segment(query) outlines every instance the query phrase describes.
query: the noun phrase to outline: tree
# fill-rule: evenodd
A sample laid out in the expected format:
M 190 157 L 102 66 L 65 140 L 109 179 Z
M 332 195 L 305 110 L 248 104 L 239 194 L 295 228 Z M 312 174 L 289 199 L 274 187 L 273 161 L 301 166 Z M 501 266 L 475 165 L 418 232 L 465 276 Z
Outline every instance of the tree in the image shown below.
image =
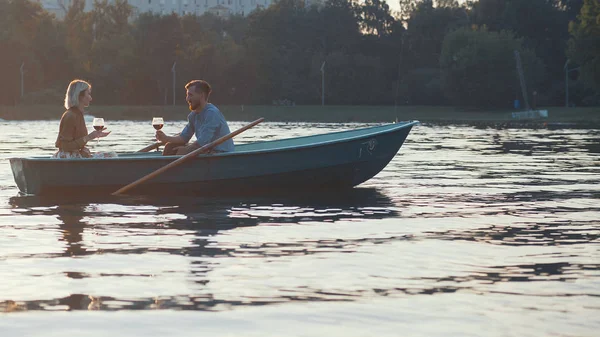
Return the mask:
M 0 104 L 15 104 L 20 99 L 19 66 L 25 61 L 25 93 L 36 91 L 36 101 L 58 102 L 68 80 L 77 77 L 92 81 L 98 104 L 161 104 L 172 101 L 172 66 L 176 61 L 175 101 L 182 103 L 182 88 L 186 81 L 200 77 L 209 80 L 215 89 L 212 99 L 219 103 L 263 104 L 286 98 L 300 104 L 319 104 L 321 99 L 321 66 L 326 60 L 325 73 L 326 100 L 328 104 L 389 104 L 407 100 L 411 104 L 446 104 L 443 92 L 456 104 L 507 106 L 519 91 L 514 66 L 513 49 L 520 50 L 524 61 L 528 87 L 539 92 L 538 103 L 544 95 L 553 97 L 555 103 L 562 103 L 566 41 L 570 36 L 569 55 L 573 66 L 581 65 L 589 88 L 595 82 L 596 31 L 584 27 L 594 26 L 591 9 L 598 2 L 579 0 L 476 0 L 467 5 L 455 0 L 391 0 L 400 2 L 400 17 L 390 11 L 387 0 L 326 0 L 320 5 L 308 5 L 306 0 L 280 0 L 247 16 L 232 16 L 227 20 L 209 13 L 204 16 L 143 13 L 133 16 L 132 9 L 125 0 L 96 0 L 93 11 L 84 11 L 86 0 L 73 0 L 62 23 L 41 8 L 38 0 L 0 0 Z M 535 55 L 544 60 L 550 81 L 541 81 L 540 61 Z M 444 56 L 445 43 L 451 55 L 460 54 L 460 62 Z M 465 38 L 446 38 L 458 29 L 463 29 Z M 576 18 L 576 13 L 580 15 L 569 36 L 567 21 Z M 476 33 L 466 32 L 478 27 Z M 579 11 L 586 2 L 585 12 Z
M 569 58 L 575 63 L 581 66 L 582 79 L 586 86 L 592 88 L 596 91 L 596 95 L 600 95 L 600 2 L 597 0 L 584 0 L 580 13 L 577 18 L 577 21 L 570 24 L 569 29 L 571 36 L 567 53 Z
M 93 18 L 92 14 L 84 11 L 85 7 L 85 0 L 74 0 L 68 10 L 65 17 L 65 43 L 73 65 L 73 69 L 74 77 L 86 78 L 91 72 L 92 47 L 94 39 L 94 33 Z
M 456 7 L 434 6 L 433 0 L 425 0 L 416 6 L 408 21 L 408 38 L 407 42 L 414 68 L 431 67 L 438 67 L 443 40 L 446 34 L 454 30 L 468 25 L 468 17 L 463 7 Z
M 137 90 L 129 85 L 132 74 L 130 66 L 136 62 L 134 51 L 134 42 L 128 22 L 133 13 L 132 7 L 124 0 L 115 0 L 110 2 L 106 0 L 95 0 L 94 9 L 89 13 L 87 24 L 91 23 L 92 40 L 89 57 L 89 76 L 95 90 L 96 96 L 101 98 L 105 104 L 121 104 L 127 101 L 131 92 Z
M 375 35 L 381 37 L 390 34 L 395 21 L 390 12 L 389 5 L 383 0 L 365 0 L 363 4 L 360 8 L 360 20 L 361 26 L 366 33 Z
M 144 88 L 143 92 L 132 93 L 131 100 L 137 104 L 164 104 L 166 99 L 172 103 L 172 79 L 171 68 L 178 57 L 183 43 L 183 30 L 179 17 L 173 14 L 163 16 L 150 13 L 142 13 L 132 24 L 132 33 L 135 48 L 134 53 L 136 61 L 131 67 L 138 73 L 134 78 L 138 88 Z M 181 74 L 181 66 L 176 69 Z
M 20 65 L 25 62 L 24 83 L 25 94 L 44 88 L 53 82 L 55 76 L 62 76 L 55 70 L 64 70 L 66 59 L 64 52 L 64 46 L 61 41 L 61 33 L 52 16 L 41 8 L 39 3 L 23 0 L 0 1 L 0 48 L 2 52 L 0 56 L 0 104 L 13 104 L 21 100 L 20 79 Z M 49 54 L 48 50 L 57 51 Z
M 323 53 L 328 54 L 337 51 L 348 53 L 352 53 L 357 51 L 362 36 L 358 19 L 359 11 L 351 0 L 328 0 L 320 13 L 323 28 L 318 32 L 322 35 Z
M 521 91 L 519 87 L 515 63 L 514 51 L 520 51 L 526 80 L 529 88 L 536 88 L 543 77 L 543 64 L 540 59 L 536 57 L 534 52 L 523 47 L 523 39 L 515 38 L 513 33 L 508 31 L 490 32 L 484 29 L 480 30 L 461 29 L 447 35 L 444 41 L 440 64 L 442 69 L 442 87 L 448 98 L 456 105 L 482 107 L 509 107 L 512 101 Z
M 570 19 L 572 8 L 576 7 L 579 0 L 480 0 L 474 4 L 471 12 L 473 23 L 481 27 L 485 27 L 491 31 L 511 30 L 518 37 L 524 38 L 523 42 L 525 46 L 533 50 L 544 62 L 548 76 L 547 80 L 543 82 L 539 92 L 547 93 L 552 97 L 547 103 L 560 104 L 562 99 L 552 88 L 560 88 L 564 86 L 564 77 L 562 69 L 566 60 L 565 51 L 568 38 L 568 23 Z
M 566 12 L 568 21 L 570 22 L 576 20 L 577 16 L 579 13 L 583 4 L 584 0 L 560 0 L 560 5 Z

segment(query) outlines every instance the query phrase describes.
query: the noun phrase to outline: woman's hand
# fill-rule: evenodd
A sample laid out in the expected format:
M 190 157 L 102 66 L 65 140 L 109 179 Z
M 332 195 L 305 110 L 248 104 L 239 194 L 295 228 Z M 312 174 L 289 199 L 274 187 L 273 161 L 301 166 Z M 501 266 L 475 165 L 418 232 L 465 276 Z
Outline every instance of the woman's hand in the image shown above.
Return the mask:
M 90 139 L 103 138 L 109 135 L 110 133 L 110 131 L 104 131 L 104 129 L 102 130 L 96 130 L 92 131 L 89 135 Z

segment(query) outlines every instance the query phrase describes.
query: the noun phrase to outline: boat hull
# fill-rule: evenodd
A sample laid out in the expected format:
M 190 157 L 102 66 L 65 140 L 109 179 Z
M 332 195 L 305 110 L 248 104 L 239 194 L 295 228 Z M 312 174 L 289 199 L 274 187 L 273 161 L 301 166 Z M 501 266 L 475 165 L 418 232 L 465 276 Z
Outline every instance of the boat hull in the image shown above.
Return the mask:
M 224 154 L 202 155 L 168 171 L 132 190 L 131 194 L 162 194 L 167 193 L 205 195 L 234 194 L 252 194 L 273 191 L 350 188 L 360 184 L 378 174 L 398 152 L 414 123 L 406 123 L 395 127 L 363 129 L 359 132 L 347 131 L 333 134 L 326 139 L 318 136 L 304 137 L 295 140 L 264 142 L 238 146 L 235 152 Z M 110 193 L 164 166 L 178 158 L 174 156 L 164 157 L 157 152 L 124 154 L 116 158 L 88 159 L 15 158 L 9 159 L 15 180 L 21 192 L 37 195 L 76 194 L 105 194 Z

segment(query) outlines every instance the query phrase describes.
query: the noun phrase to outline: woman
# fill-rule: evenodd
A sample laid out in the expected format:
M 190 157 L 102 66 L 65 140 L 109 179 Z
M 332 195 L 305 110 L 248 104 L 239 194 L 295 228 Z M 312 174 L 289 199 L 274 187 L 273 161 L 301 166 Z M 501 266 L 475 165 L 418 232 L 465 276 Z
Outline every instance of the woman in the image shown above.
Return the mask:
M 103 130 L 95 130 L 88 134 L 83 114 L 84 108 L 88 106 L 92 100 L 90 84 L 81 80 L 73 80 L 69 85 L 65 97 L 65 107 L 67 111 L 63 113 L 60 123 L 59 132 L 55 145 L 59 151 L 53 156 L 56 158 L 70 158 L 113 157 L 115 153 L 99 153 L 92 155 L 86 146 L 87 142 L 93 139 L 106 137 L 110 133 Z

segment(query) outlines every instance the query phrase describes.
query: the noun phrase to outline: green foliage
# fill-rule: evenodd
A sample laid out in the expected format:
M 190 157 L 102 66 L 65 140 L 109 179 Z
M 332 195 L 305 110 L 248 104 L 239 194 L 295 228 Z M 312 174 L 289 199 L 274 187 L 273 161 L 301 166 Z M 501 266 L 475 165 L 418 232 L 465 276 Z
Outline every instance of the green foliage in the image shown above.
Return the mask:
M 54 35 L 59 33 L 56 25 L 54 25 L 49 14 L 42 10 L 39 4 L 25 0 L 12 0 L 10 1 L 0 1 L 0 56 L 0 73 L 3 78 L 20 79 L 20 68 L 23 63 L 25 72 L 23 78 L 25 83 L 29 83 L 31 88 L 38 89 L 43 87 L 49 83 L 49 79 L 42 70 L 43 66 L 52 65 L 53 55 L 47 55 L 47 47 L 52 48 L 55 41 Z M 0 102 L 15 103 L 20 100 L 20 81 L 14 81 L 0 80 Z
M 600 2 L 597 0 L 585 0 L 576 21 L 571 23 L 569 30 L 572 36 L 569 42 L 568 52 L 567 53 L 572 62 L 581 66 L 581 77 L 585 86 L 589 88 L 593 88 L 597 96 L 600 95 Z
M 402 82 L 406 93 L 405 99 L 407 104 L 432 105 L 436 105 L 445 103 L 445 98 L 441 86 L 441 74 L 440 69 L 436 67 L 437 68 L 420 68 L 414 69 L 408 72 Z
M 461 29 L 447 35 L 444 41 L 440 63 L 442 70 L 442 84 L 443 90 L 449 99 L 456 105 L 484 107 L 510 107 L 512 100 L 520 96 L 521 91 L 519 86 L 514 51 L 519 51 L 521 55 L 526 81 L 529 88 L 537 88 L 543 78 L 543 64 L 532 51 L 522 48 L 523 40 L 515 37 L 510 31 L 492 32 L 480 30 Z
M 93 11 L 85 12 L 85 0 L 73 0 L 63 21 L 42 10 L 37 0 L 0 0 L 0 105 L 22 103 L 47 103 L 60 105 L 60 97 L 70 79 L 81 78 L 91 81 L 94 88 L 94 104 L 115 104 L 156 105 L 184 103 L 184 83 L 199 78 L 209 80 L 214 89 L 211 99 L 217 104 L 266 104 L 285 99 L 300 104 L 321 104 L 321 67 L 324 61 L 326 104 L 446 104 L 450 100 L 453 104 L 505 107 L 520 93 L 515 72 L 513 50 L 521 50 L 529 91 L 537 90 L 540 101 L 563 104 L 562 94 L 568 21 L 579 15 L 572 27 L 569 57 L 582 68 L 589 93 L 573 95 L 577 100 L 598 93 L 597 32 L 593 29 L 598 1 L 569 0 L 478 0 L 466 5 L 454 0 L 400 0 L 400 13 L 393 13 L 385 0 L 326 0 L 324 4 L 309 6 L 302 0 L 280 0 L 265 9 L 258 9 L 246 17 L 234 15 L 227 20 L 208 14 L 201 17 L 136 13 L 126 0 L 95 0 Z M 20 65 L 24 63 L 24 95 L 21 99 Z M 575 93 L 584 92 L 582 82 L 573 86 Z M 488 27 L 489 31 L 471 31 L 471 27 Z M 539 60 L 535 55 L 543 59 L 546 71 Z M 175 79 L 171 70 L 175 64 Z
M 424 0 L 416 5 L 407 22 L 408 26 L 408 44 L 410 47 L 410 59 L 415 68 L 430 67 L 437 64 L 439 61 L 443 41 L 446 34 L 458 28 L 468 26 L 468 17 L 464 8 L 448 6 L 434 6 L 433 0 Z
M 471 14 L 473 23 L 480 27 L 485 27 L 491 31 L 511 30 L 517 37 L 522 38 L 525 46 L 531 49 L 543 60 L 550 78 L 541 89 L 547 92 L 551 90 L 552 83 L 556 80 L 564 80 L 564 74 L 561 70 L 566 60 L 565 56 L 566 42 L 568 38 L 568 21 L 573 18 L 571 13 L 581 4 L 581 0 L 479 0 L 473 4 Z M 561 96 L 556 96 L 550 103 L 555 104 L 561 104 L 565 99 Z
M 364 0 L 364 4 L 361 6 L 359 15 L 362 28 L 366 33 L 376 35 L 380 37 L 390 34 L 393 28 L 395 21 L 390 12 L 389 7 L 385 1 L 379 0 Z

